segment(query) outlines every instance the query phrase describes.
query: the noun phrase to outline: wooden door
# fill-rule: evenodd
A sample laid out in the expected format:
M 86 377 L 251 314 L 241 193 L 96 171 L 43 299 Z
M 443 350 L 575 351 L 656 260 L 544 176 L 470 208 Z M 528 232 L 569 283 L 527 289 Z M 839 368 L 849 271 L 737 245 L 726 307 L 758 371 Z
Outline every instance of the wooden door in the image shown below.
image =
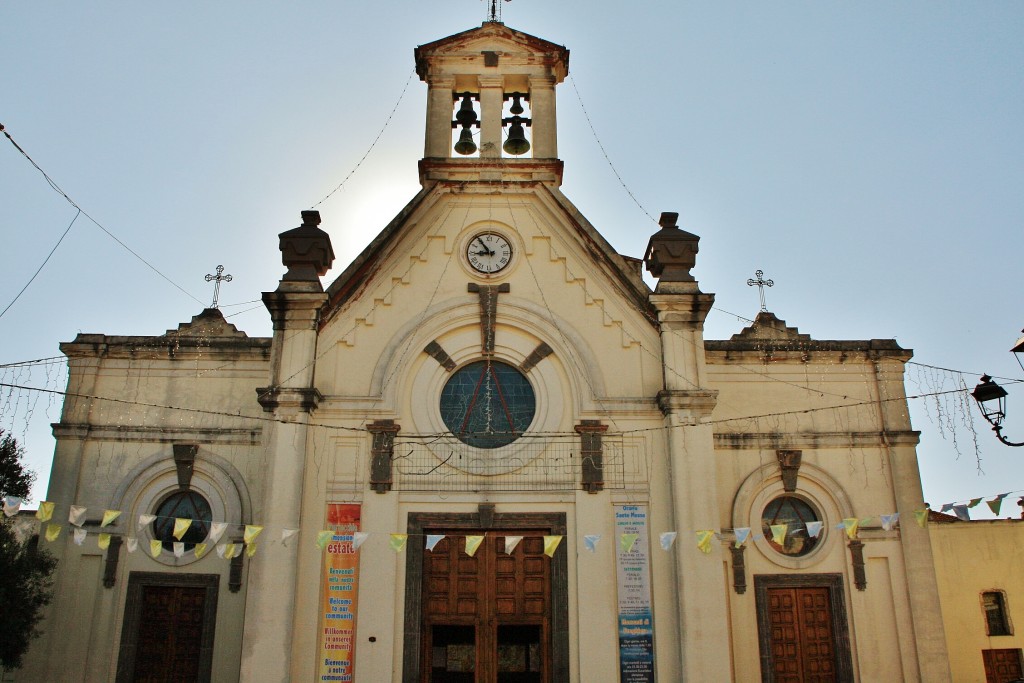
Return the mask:
M 767 615 L 770 626 L 770 646 L 773 680 L 779 683 L 830 683 L 837 680 L 833 619 L 830 606 L 829 587 L 786 587 L 767 589 Z
M 433 683 L 548 683 L 550 679 L 550 603 L 551 599 L 550 562 L 543 552 L 543 540 L 540 534 L 525 537 L 510 555 L 504 552 L 505 533 L 491 531 L 486 533 L 483 542 L 472 558 L 465 553 L 465 537 L 474 532 L 432 530 L 428 533 L 447 534 L 432 550 L 423 553 L 423 656 L 421 681 Z M 527 535 L 522 530 L 514 535 Z
M 982 651 L 986 678 L 986 683 L 1005 683 L 1024 678 L 1021 659 L 1021 649 L 991 649 Z

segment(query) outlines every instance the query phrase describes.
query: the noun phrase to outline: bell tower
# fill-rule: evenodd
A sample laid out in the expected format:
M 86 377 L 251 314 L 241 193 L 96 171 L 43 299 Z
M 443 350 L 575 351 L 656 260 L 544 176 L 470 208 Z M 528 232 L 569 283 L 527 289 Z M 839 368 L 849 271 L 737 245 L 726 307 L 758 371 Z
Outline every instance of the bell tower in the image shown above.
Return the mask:
M 421 163 L 421 180 L 431 179 L 492 180 L 495 167 L 513 175 L 529 173 L 531 178 L 560 181 L 562 164 L 557 157 L 557 131 L 555 87 L 567 76 L 569 52 L 566 48 L 509 28 L 499 21 L 486 21 L 479 27 L 420 46 L 415 51 L 417 73 L 428 86 L 424 158 Z

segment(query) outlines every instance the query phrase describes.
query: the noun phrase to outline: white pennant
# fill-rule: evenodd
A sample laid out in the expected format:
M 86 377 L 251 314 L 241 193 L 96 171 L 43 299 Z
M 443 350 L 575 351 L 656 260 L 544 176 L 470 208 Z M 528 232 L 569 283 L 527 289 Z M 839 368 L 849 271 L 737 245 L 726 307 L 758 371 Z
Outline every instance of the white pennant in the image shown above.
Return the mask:
M 282 530 L 282 534 L 281 539 L 283 544 L 287 546 L 287 541 L 292 537 L 297 534 L 299 530 L 295 529 L 286 528 Z
M 73 532 L 73 540 L 76 545 L 81 546 L 86 538 L 87 532 L 85 529 L 77 528 Z
M 172 546 L 174 557 L 180 558 L 184 556 L 184 542 L 173 542 Z
M 660 543 L 663 550 L 668 551 L 674 543 L 677 537 L 677 532 L 673 531 L 661 533 L 659 537 Z
M 23 502 L 21 498 L 14 496 L 8 496 L 4 498 L 3 511 L 6 517 L 12 517 L 18 513 Z
M 352 546 L 354 550 L 359 549 L 362 544 L 366 541 L 369 536 L 369 533 L 356 531 L 357 532 L 353 532 L 353 537 Z
M 138 546 L 138 539 L 135 537 L 127 537 L 127 549 L 128 553 L 133 553 L 137 550 Z
M 434 547 L 445 537 L 443 534 L 435 535 L 426 535 L 426 544 L 425 549 L 428 551 L 433 551 Z
M 213 543 L 217 543 L 223 535 L 228 525 L 224 522 L 211 522 L 210 529 L 209 538 L 208 542 Z
M 821 531 L 823 527 L 823 522 L 819 521 L 812 521 L 806 523 L 806 530 L 809 537 L 813 538 L 817 538 Z
M 601 535 L 584 535 L 584 544 L 586 549 L 592 553 L 596 552 L 596 547 L 601 538 Z
M 899 513 L 892 513 L 894 514 L 881 515 L 882 528 L 886 531 L 891 531 L 895 525 L 898 521 L 899 517 Z
M 219 558 L 223 559 L 225 556 L 225 552 L 227 547 L 226 544 L 218 544 L 216 547 L 216 552 Z
M 752 529 L 748 527 L 734 528 L 735 542 L 735 547 L 739 548 L 741 546 L 748 540 Z
M 71 505 L 68 520 L 73 525 L 81 527 L 85 519 L 85 516 L 87 512 L 87 508 L 83 506 Z
M 505 536 L 505 553 L 510 555 L 521 540 L 522 540 L 523 536 Z
M 156 516 L 151 514 L 140 514 L 138 521 L 140 527 L 144 527 L 149 524 L 156 520 Z

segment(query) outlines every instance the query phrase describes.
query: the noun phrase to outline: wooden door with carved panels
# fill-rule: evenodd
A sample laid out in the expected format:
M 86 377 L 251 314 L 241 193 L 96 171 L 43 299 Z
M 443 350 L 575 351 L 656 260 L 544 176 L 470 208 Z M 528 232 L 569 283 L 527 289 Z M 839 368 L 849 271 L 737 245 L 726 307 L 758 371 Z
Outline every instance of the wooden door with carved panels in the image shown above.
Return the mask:
M 446 534 L 433 550 L 424 552 L 422 597 L 423 613 L 421 680 L 425 683 L 546 683 L 550 682 L 551 624 L 551 562 L 544 554 L 542 531 L 478 531 L 485 538 L 473 557 L 465 553 L 466 536 L 476 532 L 460 530 L 428 530 L 429 534 Z M 524 537 L 511 554 L 504 552 L 506 534 Z

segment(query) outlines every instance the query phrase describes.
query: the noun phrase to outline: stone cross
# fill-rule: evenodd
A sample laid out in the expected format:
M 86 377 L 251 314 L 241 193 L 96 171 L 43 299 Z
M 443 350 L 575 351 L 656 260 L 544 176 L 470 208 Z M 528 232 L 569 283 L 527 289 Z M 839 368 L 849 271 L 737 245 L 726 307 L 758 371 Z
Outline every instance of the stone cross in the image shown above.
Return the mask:
M 757 285 L 759 289 L 760 307 L 761 312 L 767 312 L 765 297 L 764 292 L 764 287 L 771 287 L 775 284 L 772 279 L 764 280 L 763 277 L 763 271 L 759 269 L 754 272 L 757 279 L 748 279 L 747 283 L 749 287 Z
M 224 268 L 223 264 L 216 267 L 216 275 L 212 274 L 207 274 L 204 279 L 208 282 L 214 281 L 215 285 L 213 299 L 210 308 L 214 309 L 218 308 L 219 291 L 221 282 L 230 282 L 232 279 L 232 275 L 222 275 Z

